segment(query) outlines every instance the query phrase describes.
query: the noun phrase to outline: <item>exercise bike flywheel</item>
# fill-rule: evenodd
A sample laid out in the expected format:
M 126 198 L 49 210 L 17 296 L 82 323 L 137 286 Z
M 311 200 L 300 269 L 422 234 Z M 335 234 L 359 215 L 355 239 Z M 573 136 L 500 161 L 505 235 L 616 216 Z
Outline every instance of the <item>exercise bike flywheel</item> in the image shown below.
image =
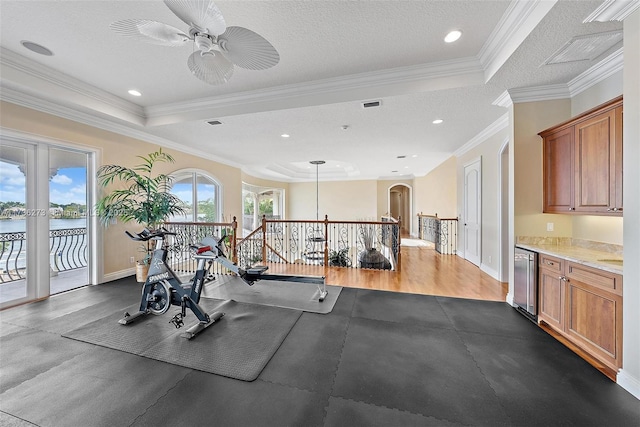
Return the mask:
M 152 285 L 149 294 L 149 299 L 147 307 L 152 314 L 157 315 L 161 315 L 167 312 L 171 305 L 171 301 L 172 297 L 170 288 L 163 280 Z

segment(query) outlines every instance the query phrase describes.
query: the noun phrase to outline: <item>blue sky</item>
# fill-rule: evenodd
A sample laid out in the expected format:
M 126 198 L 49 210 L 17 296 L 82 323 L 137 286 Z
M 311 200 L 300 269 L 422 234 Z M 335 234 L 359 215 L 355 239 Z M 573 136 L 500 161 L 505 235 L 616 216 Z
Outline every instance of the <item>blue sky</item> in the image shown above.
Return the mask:
M 86 168 L 65 168 L 57 170 L 57 174 L 50 179 L 50 202 L 53 203 L 66 205 L 71 203 L 86 204 Z M 0 201 L 6 202 L 11 201 L 25 203 L 25 188 L 26 182 L 24 174 L 19 170 L 18 166 L 8 163 L 0 162 Z

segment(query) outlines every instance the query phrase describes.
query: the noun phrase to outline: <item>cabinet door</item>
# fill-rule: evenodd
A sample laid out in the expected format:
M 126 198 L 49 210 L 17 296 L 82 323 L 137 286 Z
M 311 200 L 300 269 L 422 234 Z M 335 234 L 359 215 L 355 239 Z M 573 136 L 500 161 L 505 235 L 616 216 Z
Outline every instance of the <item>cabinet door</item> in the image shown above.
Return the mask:
M 622 334 L 622 296 L 605 292 L 575 280 L 571 279 L 567 283 L 567 308 L 566 331 L 571 338 L 613 368 L 621 368 Z
M 597 213 L 612 213 L 617 211 L 616 200 L 616 164 L 617 160 L 616 151 L 616 109 L 612 109 L 575 125 L 575 208 L 576 212 Z
M 544 136 L 543 151 L 544 202 L 543 211 L 551 213 L 571 213 L 574 209 L 574 128 L 570 127 L 565 129 L 553 132 Z
M 539 310 L 538 314 L 539 320 L 543 320 L 549 325 L 561 331 L 564 329 L 564 301 L 565 283 L 561 275 L 556 271 L 541 268 L 539 274 Z

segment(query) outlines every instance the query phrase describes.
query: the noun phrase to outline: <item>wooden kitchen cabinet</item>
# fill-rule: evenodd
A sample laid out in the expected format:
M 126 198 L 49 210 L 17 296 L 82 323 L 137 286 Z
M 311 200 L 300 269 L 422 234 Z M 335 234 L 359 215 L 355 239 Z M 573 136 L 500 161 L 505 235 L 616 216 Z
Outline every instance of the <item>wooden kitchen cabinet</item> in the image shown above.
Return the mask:
M 539 254 L 539 300 L 538 321 L 547 325 L 594 358 L 615 372 L 622 366 L 622 277 L 623 276 L 555 257 Z
M 539 255 L 539 291 L 538 320 L 544 321 L 549 325 L 559 330 L 564 330 L 565 294 L 565 283 L 563 279 L 564 273 L 564 261 L 560 259 L 541 254 Z
M 565 306 L 565 332 L 573 341 L 613 369 L 619 369 L 622 365 L 622 276 L 570 262 L 567 264 Z
M 543 211 L 547 213 L 574 213 L 621 216 L 623 207 L 622 196 L 622 96 L 559 125 L 544 131 L 539 134 L 543 139 Z

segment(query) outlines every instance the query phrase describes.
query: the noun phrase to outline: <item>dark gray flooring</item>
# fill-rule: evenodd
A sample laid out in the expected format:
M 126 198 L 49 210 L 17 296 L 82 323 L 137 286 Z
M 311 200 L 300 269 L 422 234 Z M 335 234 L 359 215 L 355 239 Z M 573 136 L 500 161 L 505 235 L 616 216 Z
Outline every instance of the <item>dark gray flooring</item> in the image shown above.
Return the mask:
M 77 290 L 41 302 L 0 311 L 0 425 L 81 426 L 457 426 L 462 425 L 507 426 L 640 426 L 640 402 L 504 303 L 402 294 L 344 288 L 331 314 L 304 313 L 255 382 L 244 382 L 65 338 L 61 334 L 128 307 L 140 297 L 140 287 L 130 278 L 108 284 Z

